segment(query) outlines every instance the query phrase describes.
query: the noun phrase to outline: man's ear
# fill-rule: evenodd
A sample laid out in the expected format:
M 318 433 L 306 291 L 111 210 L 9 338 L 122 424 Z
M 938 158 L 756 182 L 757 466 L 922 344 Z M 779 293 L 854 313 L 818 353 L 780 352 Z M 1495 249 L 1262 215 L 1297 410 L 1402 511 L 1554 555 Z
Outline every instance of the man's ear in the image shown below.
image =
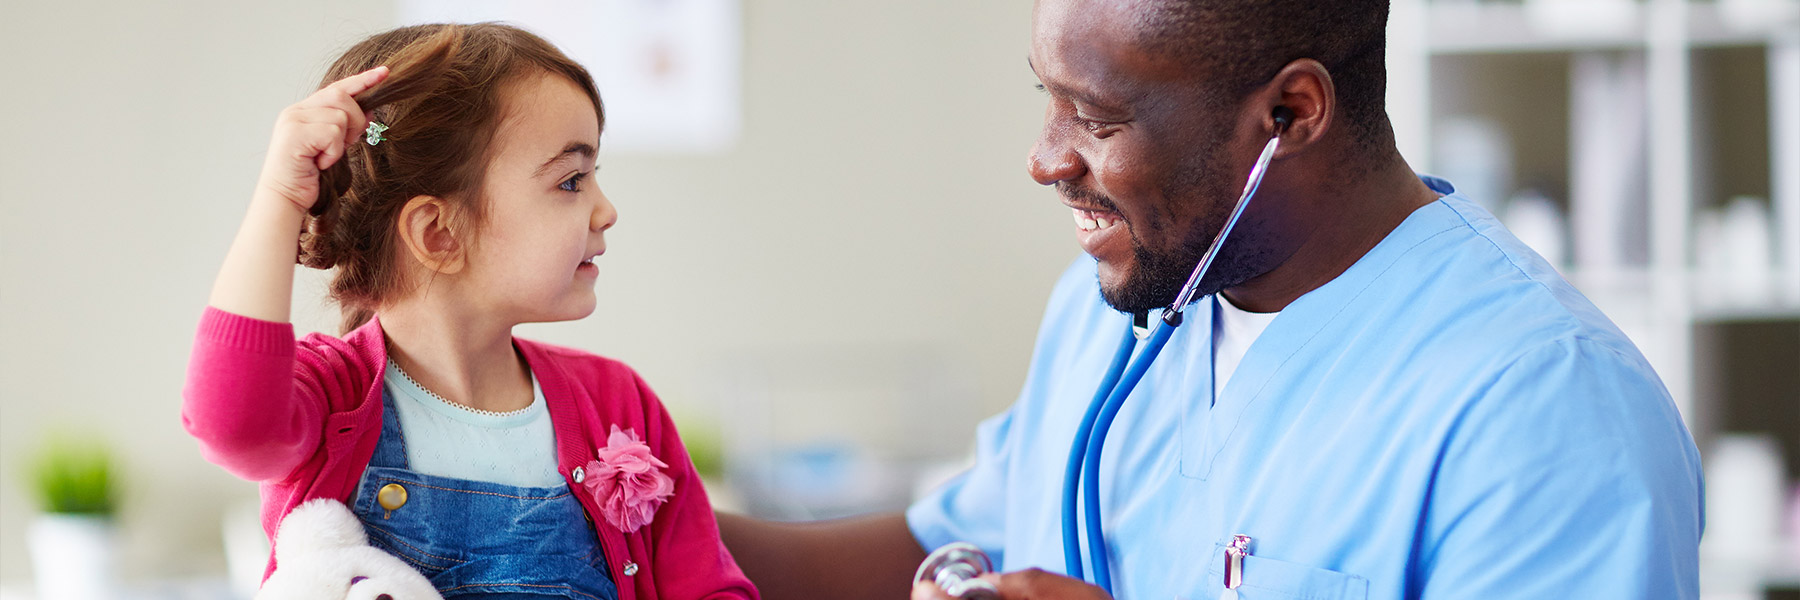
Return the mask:
M 413 198 L 402 208 L 398 217 L 398 231 L 403 242 L 412 257 L 428 270 L 444 274 L 458 273 L 466 264 L 466 255 L 464 245 L 450 226 L 450 207 L 442 198 L 421 195 Z
M 1276 107 L 1285 107 L 1294 117 L 1283 135 L 1278 156 L 1288 156 L 1302 152 L 1322 139 L 1333 125 L 1336 105 L 1335 86 L 1327 69 L 1316 60 L 1305 58 L 1288 63 L 1259 93 L 1260 99 L 1255 104 L 1263 110 L 1262 118 L 1271 136 L 1276 129 L 1273 115 Z

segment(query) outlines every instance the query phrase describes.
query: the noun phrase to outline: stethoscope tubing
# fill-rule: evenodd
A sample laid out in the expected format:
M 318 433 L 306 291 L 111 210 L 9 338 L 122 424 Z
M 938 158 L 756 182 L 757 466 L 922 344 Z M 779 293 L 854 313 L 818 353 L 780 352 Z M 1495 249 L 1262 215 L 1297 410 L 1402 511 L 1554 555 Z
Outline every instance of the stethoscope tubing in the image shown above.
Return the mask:
M 1159 324 L 1150 336 L 1144 349 L 1125 371 L 1116 388 L 1112 390 L 1095 423 L 1097 434 L 1088 442 L 1083 466 L 1086 485 L 1083 491 L 1085 526 L 1090 547 L 1090 560 L 1096 584 L 1111 595 L 1112 591 L 1108 551 L 1102 530 L 1099 495 L 1099 477 L 1100 457 L 1108 431 L 1117 413 L 1174 332 L 1176 327 L 1165 322 Z
M 1221 248 L 1259 188 L 1279 144 L 1281 134 L 1291 117 L 1283 119 L 1278 116 L 1276 132 L 1259 155 L 1247 179 L 1245 187 L 1226 222 L 1201 259 L 1173 303 L 1165 311 L 1142 352 L 1132 361 L 1137 339 L 1133 328 L 1128 322 L 1124 337 L 1076 432 L 1065 473 L 1063 496 L 1062 527 L 1065 564 L 1069 576 L 1085 579 L 1081 562 L 1081 550 L 1074 504 L 1079 494 L 1083 507 L 1082 514 L 1095 584 L 1111 595 L 1112 591 L 1108 551 L 1102 530 L 1098 486 L 1100 456 L 1110 427 L 1119 410 L 1182 322 L 1181 313 L 1191 301 Z
M 1079 579 L 1084 579 L 1076 508 L 1084 459 L 1094 424 L 1123 373 L 1136 345 L 1136 336 L 1132 327 L 1128 325 L 1123 338 L 1077 430 L 1066 465 L 1063 495 L 1062 517 L 1063 542 L 1067 575 Z
M 1175 300 L 1165 312 L 1164 321 L 1168 323 L 1170 314 L 1179 315 L 1193 299 L 1205 274 L 1209 271 L 1216 257 L 1229 235 L 1234 229 L 1256 193 L 1267 172 L 1268 167 L 1279 145 L 1280 130 L 1277 134 L 1271 137 L 1258 157 L 1247 179 L 1245 186 L 1228 219 L 1192 273 Z M 1178 315 L 1173 323 L 1179 325 Z

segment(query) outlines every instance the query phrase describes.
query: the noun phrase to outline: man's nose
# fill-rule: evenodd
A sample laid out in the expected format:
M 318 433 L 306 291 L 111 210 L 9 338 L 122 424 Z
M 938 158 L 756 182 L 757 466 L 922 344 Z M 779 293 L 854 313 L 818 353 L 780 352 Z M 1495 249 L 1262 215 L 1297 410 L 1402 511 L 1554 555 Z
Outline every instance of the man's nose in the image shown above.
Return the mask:
M 1046 115 L 1046 121 L 1041 134 L 1028 155 L 1027 168 L 1032 178 L 1041 185 L 1052 185 L 1058 182 L 1076 179 L 1086 173 L 1085 163 L 1068 142 L 1068 132 L 1055 124 L 1055 115 Z

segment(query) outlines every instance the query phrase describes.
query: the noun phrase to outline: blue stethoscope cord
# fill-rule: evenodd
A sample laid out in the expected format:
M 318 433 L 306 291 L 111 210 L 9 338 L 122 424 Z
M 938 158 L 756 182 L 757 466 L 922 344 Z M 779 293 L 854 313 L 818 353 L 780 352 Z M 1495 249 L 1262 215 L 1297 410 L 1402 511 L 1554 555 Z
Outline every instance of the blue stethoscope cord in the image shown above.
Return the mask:
M 1080 538 L 1077 525 L 1076 506 L 1084 459 L 1095 421 L 1125 370 L 1136 344 L 1136 337 L 1132 327 L 1128 324 L 1122 341 L 1077 430 L 1066 466 L 1063 495 L 1063 541 L 1067 574 L 1075 578 L 1084 578 L 1081 560 Z
M 1129 323 L 1125 335 L 1076 433 L 1065 474 L 1062 527 L 1065 564 L 1069 576 L 1084 579 L 1074 505 L 1079 489 L 1095 585 L 1112 595 L 1109 556 L 1102 529 L 1099 501 L 1099 462 L 1107 433 L 1120 408 L 1135 388 L 1182 321 L 1182 312 L 1191 301 L 1221 248 L 1259 188 L 1285 129 L 1294 120 L 1294 114 L 1285 107 L 1277 107 L 1274 114 L 1275 132 L 1258 157 L 1247 179 L 1245 187 L 1232 212 L 1173 303 L 1166 309 L 1141 354 L 1134 360 L 1129 360 L 1136 346 L 1136 336 Z
M 1176 327 L 1167 322 L 1160 322 L 1151 335 L 1144 349 L 1126 370 L 1099 413 L 1095 426 L 1099 434 L 1091 437 L 1085 450 L 1083 478 L 1089 483 L 1083 491 L 1085 527 L 1090 547 L 1090 557 L 1096 584 L 1111 595 L 1112 589 L 1108 556 L 1101 525 L 1099 497 L 1099 475 L 1100 457 L 1108 430 L 1121 407 L 1172 335 Z M 1180 314 L 1176 313 L 1176 325 Z

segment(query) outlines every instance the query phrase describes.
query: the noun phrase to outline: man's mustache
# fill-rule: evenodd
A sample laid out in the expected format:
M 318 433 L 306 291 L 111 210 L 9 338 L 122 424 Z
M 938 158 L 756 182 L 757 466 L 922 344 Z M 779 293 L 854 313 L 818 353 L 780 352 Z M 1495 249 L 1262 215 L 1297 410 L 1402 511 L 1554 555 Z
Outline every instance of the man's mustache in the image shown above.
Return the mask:
M 1078 187 L 1065 181 L 1060 181 L 1055 184 L 1057 192 L 1067 199 L 1100 206 L 1106 210 L 1114 212 L 1118 212 L 1116 205 L 1109 197 L 1094 191 Z

